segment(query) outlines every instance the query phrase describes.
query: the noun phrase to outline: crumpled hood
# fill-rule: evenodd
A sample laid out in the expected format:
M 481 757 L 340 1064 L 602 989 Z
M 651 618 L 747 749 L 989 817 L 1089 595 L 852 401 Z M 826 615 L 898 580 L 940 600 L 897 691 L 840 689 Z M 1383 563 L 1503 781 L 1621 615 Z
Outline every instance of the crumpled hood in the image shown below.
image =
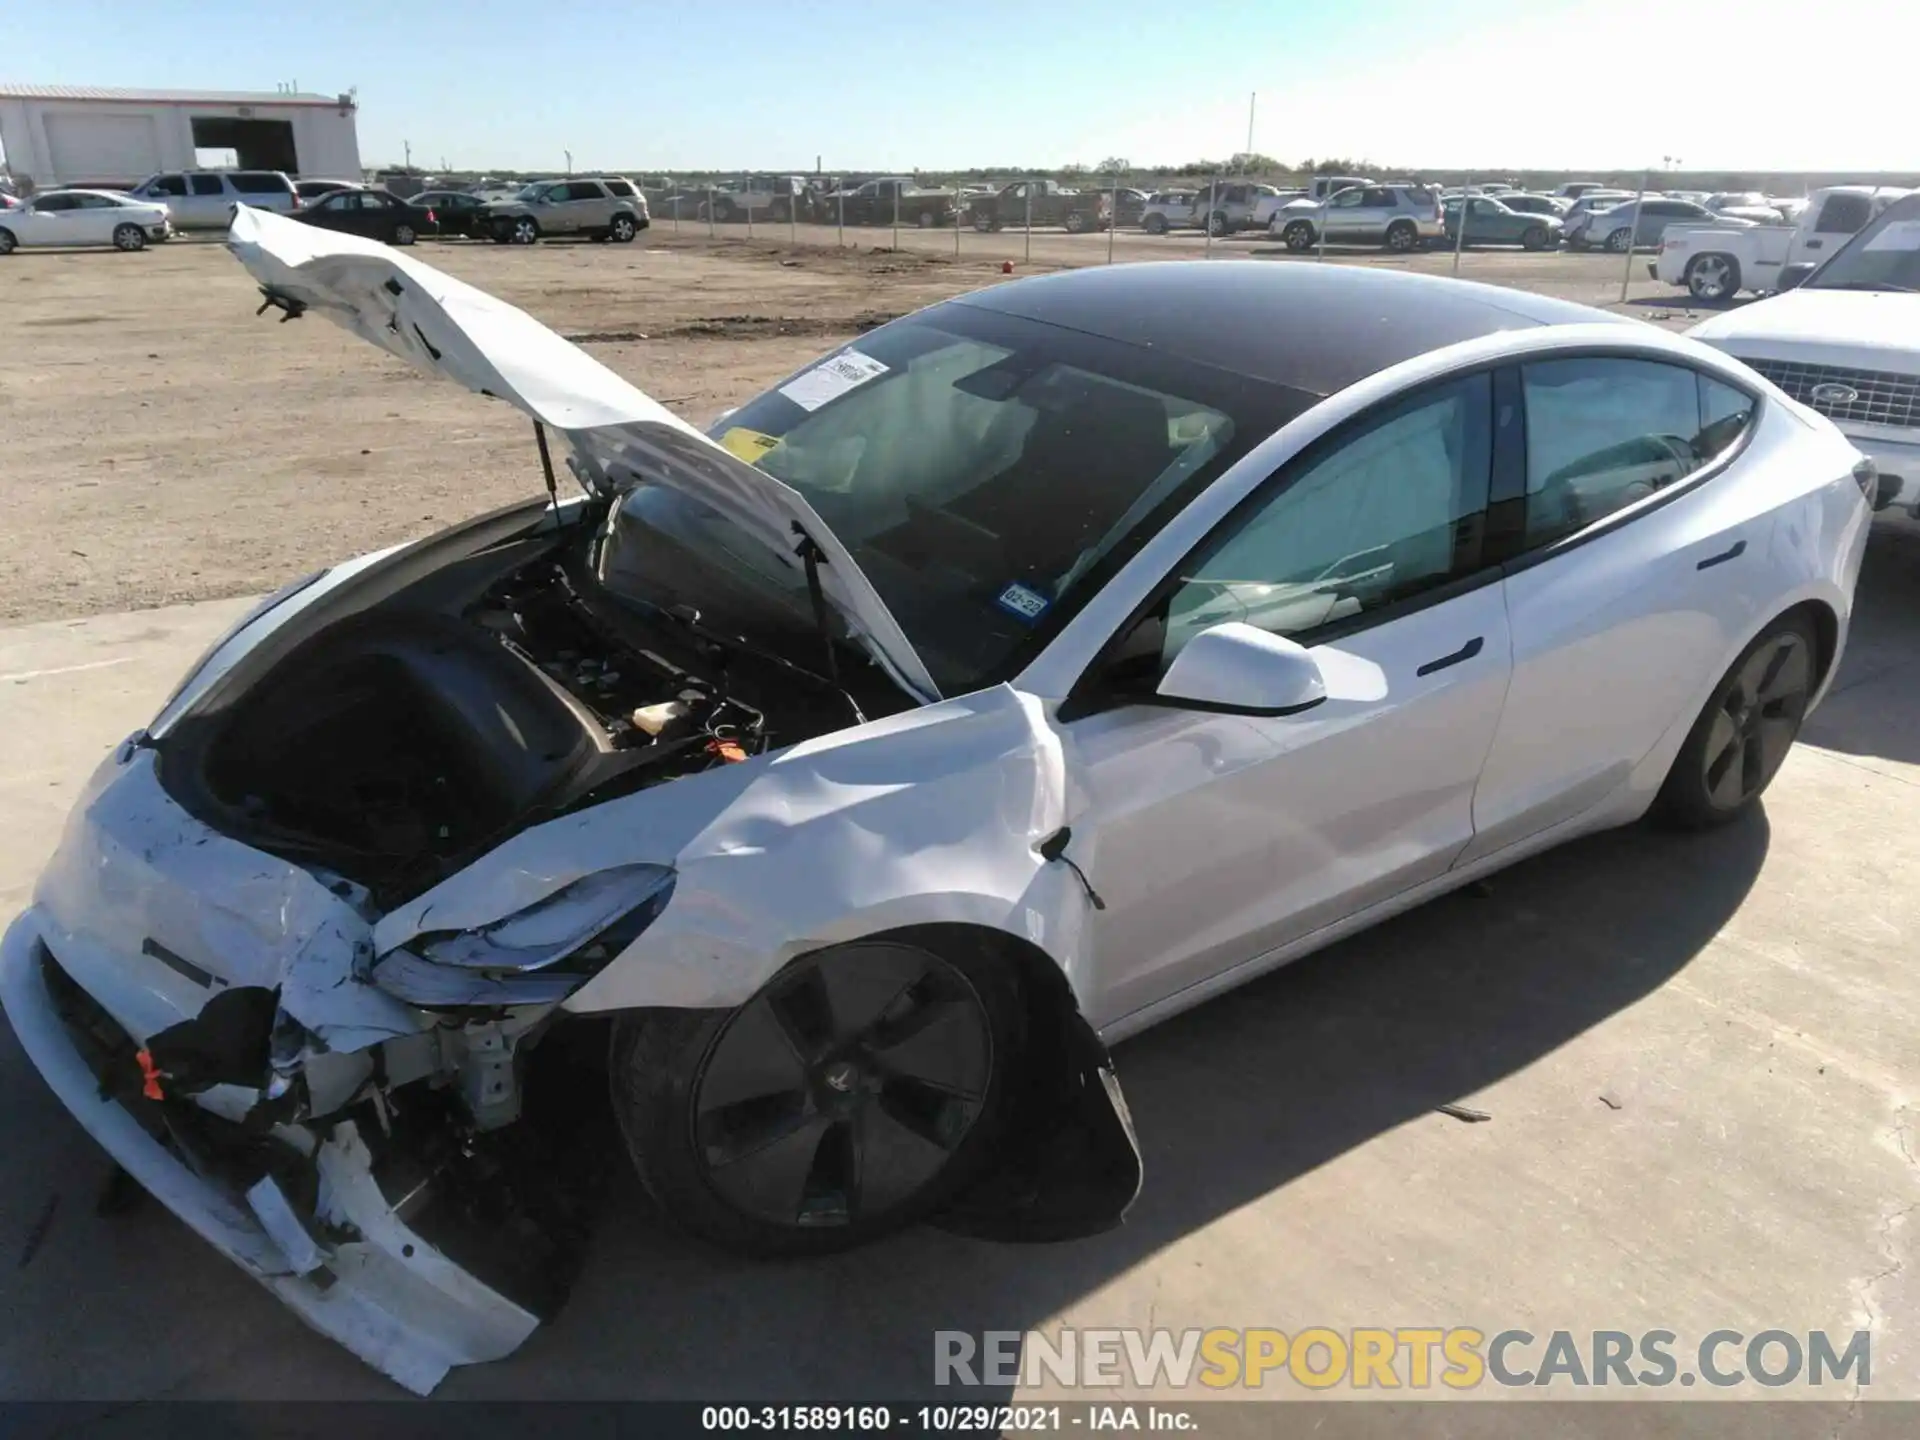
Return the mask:
M 791 567 L 801 568 L 795 548 L 802 531 L 820 547 L 820 586 L 850 629 L 894 676 L 924 701 L 940 694 L 920 657 L 850 553 L 800 493 L 740 459 L 526 313 L 378 241 L 322 229 L 242 205 L 236 211 L 226 245 L 267 292 L 283 304 L 314 311 L 415 367 L 513 405 L 557 433 L 582 486 L 605 496 L 651 481 L 687 493 L 721 512 Z
M 1913 372 L 1920 366 L 1920 294 L 1828 289 L 1809 286 L 1718 314 L 1691 328 L 1686 334 L 1744 358 L 1778 359 L 1807 358 L 1810 346 L 1824 351 L 1894 352 L 1909 358 L 1903 363 L 1883 363 L 1883 368 Z

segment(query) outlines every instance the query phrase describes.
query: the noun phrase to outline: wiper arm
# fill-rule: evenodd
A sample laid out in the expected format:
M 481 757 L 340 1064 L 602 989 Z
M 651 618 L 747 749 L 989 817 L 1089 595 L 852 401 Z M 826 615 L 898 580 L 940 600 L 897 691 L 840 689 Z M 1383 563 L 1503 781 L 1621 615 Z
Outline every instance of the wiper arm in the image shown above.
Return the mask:
M 838 666 L 837 649 L 826 599 L 819 578 L 819 566 L 828 559 L 819 545 L 800 523 L 794 521 L 791 530 L 801 538 L 794 551 L 803 561 L 807 586 L 816 628 L 826 651 L 827 672 L 830 683 L 847 699 L 857 722 L 864 724 L 866 719 L 857 702 L 841 684 Z

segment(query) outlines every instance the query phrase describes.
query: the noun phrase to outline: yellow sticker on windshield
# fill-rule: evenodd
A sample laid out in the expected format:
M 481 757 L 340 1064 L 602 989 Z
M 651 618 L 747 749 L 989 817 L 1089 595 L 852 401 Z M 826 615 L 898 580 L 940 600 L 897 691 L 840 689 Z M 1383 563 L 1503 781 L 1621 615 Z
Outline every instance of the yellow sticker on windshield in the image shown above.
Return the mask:
M 751 463 L 755 463 L 781 443 L 778 438 L 744 427 L 733 427 L 720 438 L 721 445 L 736 456 Z

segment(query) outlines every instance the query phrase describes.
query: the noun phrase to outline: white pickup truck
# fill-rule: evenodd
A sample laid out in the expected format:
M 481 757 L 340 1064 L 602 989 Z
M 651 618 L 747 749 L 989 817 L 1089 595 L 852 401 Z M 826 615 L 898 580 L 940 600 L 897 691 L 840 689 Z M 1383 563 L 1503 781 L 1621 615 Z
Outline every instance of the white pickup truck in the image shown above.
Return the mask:
M 1780 279 L 1787 266 L 1820 262 L 1894 200 L 1912 192 L 1887 187 L 1837 186 L 1814 191 L 1796 225 L 1673 227 L 1664 233 L 1658 258 L 1649 264 L 1650 275 L 1664 283 L 1685 287 L 1696 300 L 1709 303 L 1728 301 L 1743 290 L 1764 294 L 1780 289 Z
M 1920 523 L 1920 192 L 1894 202 L 1801 280 L 1798 272 L 1785 276 L 1782 294 L 1718 314 L 1691 329 L 1688 334 L 1744 362 L 1792 398 L 1826 415 L 1879 470 L 1874 510 Z

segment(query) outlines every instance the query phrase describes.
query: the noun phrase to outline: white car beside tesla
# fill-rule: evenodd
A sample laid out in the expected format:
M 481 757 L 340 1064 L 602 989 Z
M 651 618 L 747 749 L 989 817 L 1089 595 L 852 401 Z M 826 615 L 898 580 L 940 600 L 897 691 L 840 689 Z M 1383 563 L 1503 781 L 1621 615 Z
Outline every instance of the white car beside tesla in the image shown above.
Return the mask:
M 701 1238 L 753 1254 L 814 1253 L 927 1217 L 989 1236 L 1070 1236 L 1118 1222 L 1142 1178 L 1109 1044 L 1353 931 L 1569 838 L 1643 817 L 1699 828 L 1737 819 L 1765 790 L 1841 659 L 1868 522 L 1872 469 L 1830 423 L 1710 346 L 1524 292 L 1356 267 L 1158 264 L 1086 269 L 1004 284 L 938 304 L 863 335 L 700 432 L 519 311 L 382 245 L 242 208 L 228 244 L 285 316 L 325 317 L 414 365 L 527 413 L 529 500 L 289 585 L 218 642 L 159 713 L 101 764 L 0 960 L 0 1000 L 39 1072 L 123 1168 L 316 1327 L 414 1390 L 517 1347 L 563 1290 L 539 1220 L 566 1167 L 541 1059 L 585 1034 L 606 1066 L 598 1103 L 666 1217 Z

